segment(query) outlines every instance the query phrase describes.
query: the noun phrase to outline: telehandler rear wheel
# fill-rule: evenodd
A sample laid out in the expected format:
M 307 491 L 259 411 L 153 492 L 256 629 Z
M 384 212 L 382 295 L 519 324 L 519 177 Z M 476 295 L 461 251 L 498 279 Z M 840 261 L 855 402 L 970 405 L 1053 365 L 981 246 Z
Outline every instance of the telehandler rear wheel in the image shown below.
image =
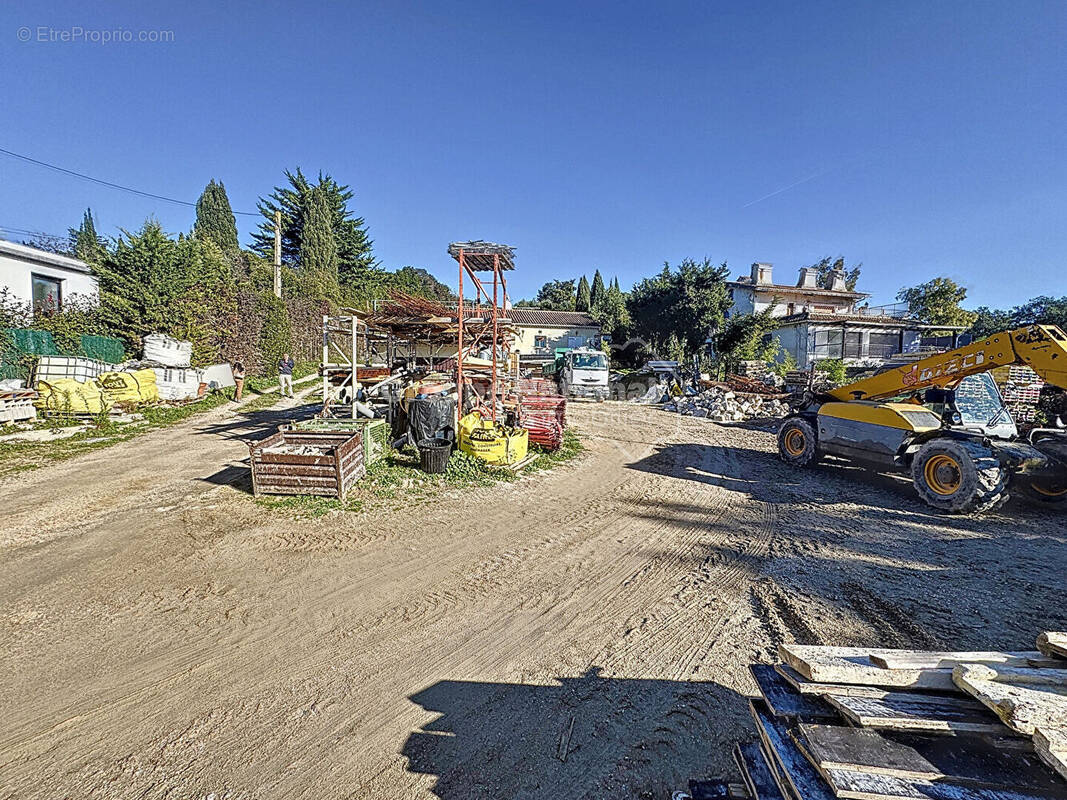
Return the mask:
M 784 423 L 778 434 L 778 447 L 780 458 L 787 463 L 796 466 L 809 466 L 818 461 L 817 440 L 814 428 L 808 421 L 800 417 L 793 417 Z
M 944 439 L 935 439 L 923 445 L 913 459 L 911 472 L 917 493 L 929 505 L 939 510 L 955 514 L 981 513 L 1000 506 L 1008 499 L 1007 486 L 1009 474 L 1002 466 L 993 451 L 979 441 Z

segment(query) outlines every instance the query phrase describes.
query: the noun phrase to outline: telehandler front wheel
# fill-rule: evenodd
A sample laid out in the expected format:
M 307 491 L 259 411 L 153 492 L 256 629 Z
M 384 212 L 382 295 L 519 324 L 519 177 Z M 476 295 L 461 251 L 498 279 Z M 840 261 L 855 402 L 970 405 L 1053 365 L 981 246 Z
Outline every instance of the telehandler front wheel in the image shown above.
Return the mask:
M 787 420 L 782 426 L 778 435 L 778 447 L 780 458 L 785 462 L 794 466 L 809 466 L 817 462 L 819 458 L 816 434 L 813 426 L 806 420 L 800 417 L 795 417 Z
M 978 441 L 945 439 L 935 439 L 922 446 L 912 461 L 912 476 L 917 493 L 929 505 L 944 512 L 956 514 L 980 513 L 1000 506 L 1008 499 L 1007 486 L 1010 475 L 990 448 Z

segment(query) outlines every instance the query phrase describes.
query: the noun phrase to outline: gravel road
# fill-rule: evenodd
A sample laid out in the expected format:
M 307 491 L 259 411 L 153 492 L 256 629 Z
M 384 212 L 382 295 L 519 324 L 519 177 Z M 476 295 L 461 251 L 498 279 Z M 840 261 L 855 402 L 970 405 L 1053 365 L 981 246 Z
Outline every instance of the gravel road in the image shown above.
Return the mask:
M 667 798 L 690 777 L 732 774 L 731 743 L 753 736 L 743 696 L 754 690 L 745 664 L 771 660 L 780 641 L 964 649 L 1027 648 L 1041 629 L 1066 629 L 1067 516 L 1012 501 L 997 514 L 968 520 L 931 514 L 904 481 L 831 465 L 796 473 L 775 460 L 773 434 L 617 403 L 571 406 L 567 413 L 586 439 L 587 453 L 553 472 L 466 493 L 452 493 L 403 511 L 299 520 L 255 504 L 246 491 L 243 437 L 264 435 L 292 411 L 277 408 L 246 419 L 224 411 L 25 475 L 4 486 L 0 555 L 0 798 L 442 798 Z

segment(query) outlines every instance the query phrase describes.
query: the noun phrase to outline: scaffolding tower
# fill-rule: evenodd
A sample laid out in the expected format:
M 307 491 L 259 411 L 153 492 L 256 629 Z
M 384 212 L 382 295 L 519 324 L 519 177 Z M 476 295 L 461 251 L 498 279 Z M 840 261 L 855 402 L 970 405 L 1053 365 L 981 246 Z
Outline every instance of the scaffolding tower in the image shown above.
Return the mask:
M 477 240 L 450 244 L 448 250 L 450 255 L 457 260 L 459 267 L 458 294 L 457 407 L 462 417 L 464 382 L 464 362 L 484 341 L 487 334 L 491 333 L 492 368 L 488 409 L 491 418 L 495 421 L 498 390 L 499 319 L 507 314 L 502 312 L 509 307 L 505 273 L 514 269 L 514 249 L 510 246 Z M 464 335 L 468 318 L 480 320 L 480 329 L 465 348 Z M 464 299 L 464 274 L 468 276 L 475 289 L 474 305 L 468 308 Z M 485 285 L 488 281 L 479 278 L 478 273 L 491 273 L 492 294 Z M 482 305 L 483 298 L 489 304 L 487 320 Z

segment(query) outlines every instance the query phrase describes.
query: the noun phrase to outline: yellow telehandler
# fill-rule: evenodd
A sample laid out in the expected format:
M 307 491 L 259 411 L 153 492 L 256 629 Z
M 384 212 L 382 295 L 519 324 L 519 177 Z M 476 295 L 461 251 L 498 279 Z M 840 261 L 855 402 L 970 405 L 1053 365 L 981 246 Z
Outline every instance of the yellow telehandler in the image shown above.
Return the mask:
M 1028 365 L 1048 384 L 1067 389 L 1067 335 L 1055 326 L 1033 325 L 997 334 L 962 347 L 901 366 L 892 367 L 870 377 L 823 393 L 807 392 L 796 411 L 785 420 L 778 435 L 778 450 L 783 461 L 796 466 L 811 466 L 826 454 L 876 469 L 910 472 L 917 493 L 931 507 L 949 513 L 977 513 L 997 507 L 1007 501 L 1010 490 L 1019 489 L 1040 501 L 1055 503 L 1067 501 L 1067 404 L 1062 393 L 1050 427 L 1034 429 L 1026 439 L 997 439 L 980 425 L 962 425 L 954 391 L 964 379 L 1006 365 Z

